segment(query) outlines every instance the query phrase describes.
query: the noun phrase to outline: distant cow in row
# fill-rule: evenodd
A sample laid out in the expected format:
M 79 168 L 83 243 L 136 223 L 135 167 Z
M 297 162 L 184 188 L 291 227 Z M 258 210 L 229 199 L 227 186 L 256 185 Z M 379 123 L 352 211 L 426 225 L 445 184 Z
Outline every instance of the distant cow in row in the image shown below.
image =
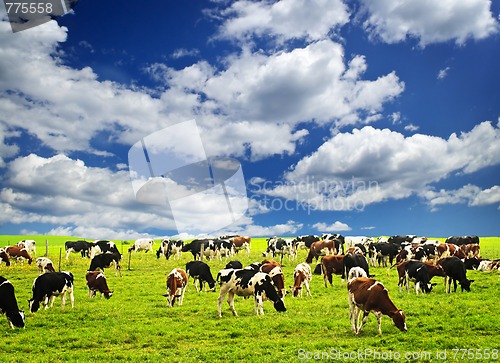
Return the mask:
M 268 246 L 266 250 L 263 254 L 264 257 L 266 257 L 270 254 L 272 258 L 275 258 L 278 254 L 282 260 L 283 256 L 286 255 L 293 259 L 295 256 L 295 250 L 292 241 L 281 238 L 277 236 L 267 239 L 267 244 Z
M 341 278 L 346 279 L 349 274 L 350 270 L 355 267 L 359 267 L 364 270 L 367 277 L 370 277 L 368 263 L 364 255 L 358 253 L 358 254 L 349 253 L 344 256 L 343 261 L 343 265 Z
M 39 275 L 40 274 L 48 272 L 55 272 L 55 270 L 53 264 L 53 263 L 49 258 L 45 257 L 40 257 L 36 259 L 36 263 L 38 268 Z
M 277 293 L 270 276 L 266 273 L 258 272 L 248 269 L 242 269 L 238 270 L 232 269 L 224 269 L 219 272 L 218 277 L 221 281 L 220 294 L 218 298 L 218 316 L 222 318 L 222 303 L 226 295 L 228 295 L 227 301 L 234 316 L 238 316 L 234 306 L 234 295 L 246 297 L 254 296 L 255 307 L 254 310 L 255 314 L 264 314 L 263 307 L 264 295 L 273 302 L 274 308 L 279 312 L 285 312 L 286 308 L 282 299 Z
M 247 255 L 251 254 L 250 253 L 250 249 L 251 237 L 247 236 L 233 236 L 228 238 L 224 238 L 220 237 L 223 239 L 227 239 L 231 242 L 233 243 L 235 252 L 237 253 L 241 250 L 245 250 Z
M 445 243 L 450 244 L 454 244 L 458 246 L 470 244 L 479 244 L 479 237 L 474 235 L 475 236 L 451 236 L 446 239 Z
M 207 283 L 211 291 L 215 291 L 216 288 L 214 279 L 209 266 L 205 262 L 201 261 L 191 261 L 186 264 L 186 272 L 188 277 L 192 276 L 194 280 L 193 282 L 196 292 L 200 292 L 205 289 L 205 283 Z M 197 282 L 199 282 L 199 288 L 198 290 Z
M 316 235 L 301 235 L 303 236 L 298 236 L 292 240 L 292 244 L 294 244 L 297 250 L 300 249 L 305 249 L 309 250 L 312 244 L 313 243 L 322 240 L 320 236 Z
M 28 252 L 31 255 L 36 256 L 36 244 L 35 240 L 21 240 L 21 241 L 17 243 L 17 246 L 21 248 L 25 248 Z
M 117 248 L 115 243 L 107 240 L 99 240 L 93 243 L 92 243 L 90 251 L 90 257 L 91 261 L 95 256 L 102 254 L 116 254 L 121 256 L 121 255 Z
M 396 307 L 390 298 L 387 290 L 382 283 L 371 278 L 356 278 L 350 281 L 347 286 L 348 290 L 348 298 L 350 310 L 350 317 L 352 330 L 355 334 L 359 334 L 367 320 L 370 312 L 374 314 L 377 320 L 379 336 L 382 334 L 381 327 L 381 319 L 384 314 L 391 318 L 398 329 L 402 331 L 408 331 L 405 322 L 406 318 L 404 312 Z M 359 325 L 359 318 L 362 312 L 363 314 L 362 322 Z
M 72 272 L 55 272 L 51 273 L 46 273 L 39 276 L 35 279 L 32 288 L 33 296 L 29 301 L 29 308 L 32 313 L 37 312 L 42 302 L 46 310 L 49 306 L 49 301 L 51 309 L 54 303 L 55 297 L 61 295 L 62 302 L 60 306 L 64 307 L 66 302 L 66 294 L 70 297 L 71 306 L 74 307 L 74 296 L 73 292 L 74 286 L 74 278 Z
M 310 292 L 309 285 L 312 279 L 312 274 L 310 266 L 305 262 L 298 264 L 294 270 L 293 276 L 294 278 L 294 285 L 290 287 L 293 298 L 298 296 L 302 297 L 303 287 L 305 287 L 306 292 L 306 296 L 312 296 Z
M 9 256 L 6 252 L 4 248 L 0 248 L 0 265 L 3 261 L 6 265 L 6 266 L 10 266 L 10 260 Z
M 69 254 L 73 252 L 74 253 L 81 253 L 82 258 L 89 257 L 90 257 L 90 251 L 93 243 L 82 240 L 78 240 L 80 241 L 67 241 L 65 242 L 66 260 L 68 260 Z
M 430 282 L 433 277 L 438 276 L 445 277 L 445 272 L 440 265 L 436 265 L 430 261 L 424 262 L 413 260 L 405 261 L 397 265 L 398 277 L 399 277 L 398 284 L 400 293 L 402 290 L 402 286 L 405 285 L 408 293 L 410 280 L 415 281 L 415 290 L 417 294 L 421 290 L 427 293 L 429 293 L 435 284 L 431 284 Z
M 178 306 L 182 305 L 185 291 L 187 287 L 188 281 L 187 273 L 183 270 L 178 268 L 174 268 L 169 274 L 166 281 L 167 293 L 162 296 L 167 297 L 167 306 L 173 307 L 177 298 L 178 300 Z
M 308 255 L 305 262 L 308 263 L 312 263 L 315 257 L 316 262 L 320 256 L 333 255 L 336 253 L 335 243 L 334 240 L 329 240 L 327 241 L 321 241 L 313 242 L 310 247 Z
M 128 253 L 134 252 L 145 251 L 146 253 L 149 251 L 153 252 L 153 250 L 154 240 L 150 238 L 141 238 L 136 240 L 135 240 L 134 244 L 128 249 Z
M 6 247 L 5 248 L 5 252 L 9 255 L 10 259 L 15 259 L 16 261 L 21 260 L 21 261 L 28 260 L 28 264 L 32 264 L 32 258 L 28 252 L 26 248 L 22 248 L 18 246 L 8 246 Z
M 184 241 L 180 240 L 171 240 L 165 239 L 161 241 L 160 248 L 159 248 L 156 253 L 157 258 L 160 258 L 160 255 L 164 255 L 167 260 L 173 255 L 175 259 L 180 259 L 182 255 L 182 250 L 184 246 Z
M 115 268 L 115 275 L 119 274 L 121 278 L 122 275 L 120 263 L 121 259 L 121 255 L 118 253 L 106 253 L 100 254 L 92 258 L 90 266 L 88 271 L 94 271 L 99 270 L 104 271 L 105 268 L 109 268 L 113 264 Z
M 9 324 L 12 329 L 16 327 L 23 328 L 25 325 L 25 319 L 24 312 L 19 309 L 15 295 L 15 291 L 14 287 L 9 280 L 1 276 L 0 277 L 0 313 L 6 315 Z
M 95 297 L 97 292 L 99 292 L 102 299 L 103 294 L 105 298 L 108 299 L 112 296 L 113 292 L 114 291 L 110 290 L 107 284 L 107 280 L 105 276 L 102 272 L 96 271 L 88 271 L 86 274 L 86 285 L 87 283 L 89 297 L 91 298 Z

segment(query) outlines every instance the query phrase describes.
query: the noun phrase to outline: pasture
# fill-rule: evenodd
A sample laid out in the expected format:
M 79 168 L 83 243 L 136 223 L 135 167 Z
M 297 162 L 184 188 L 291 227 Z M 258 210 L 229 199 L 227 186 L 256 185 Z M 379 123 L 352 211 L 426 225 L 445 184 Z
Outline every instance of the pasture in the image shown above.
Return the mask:
M 255 317 L 253 300 L 235 297 L 235 307 L 240 316 L 234 317 L 224 301 L 222 318 L 217 317 L 217 292 L 196 293 L 191 278 L 182 306 L 167 307 L 164 296 L 166 276 L 175 267 L 184 268 L 193 255 L 184 252 L 181 260 L 157 258 L 155 254 L 140 252 L 131 255 L 131 265 L 128 271 L 128 245 L 116 240 L 117 247 L 123 254 L 121 279 L 111 267 L 105 271 L 110 289 L 115 290 L 111 299 L 88 298 L 84 277 L 91 261 L 73 252 L 65 262 L 64 240 L 77 240 L 73 237 L 37 236 L 0 236 L 0 246 L 12 245 L 23 239 L 36 239 L 38 257 L 45 255 L 45 239 L 49 241 L 49 255 L 57 271 L 60 251 L 62 247 L 61 270 L 73 272 L 75 279 L 75 308 L 71 308 L 68 302 L 63 310 L 57 297 L 53 308 L 30 314 L 27 301 L 31 296 L 31 286 L 38 273 L 36 265 L 14 263 L 9 267 L 0 264 L 0 275 L 10 280 L 15 287 L 17 300 L 26 315 L 26 328 L 11 330 L 4 315 L 0 317 L 0 357 L 2 361 L 17 362 L 97 361 L 216 362 L 248 361 L 253 362 L 287 362 L 323 360 L 358 361 L 464 361 L 468 359 L 486 361 L 499 360 L 499 334 L 500 318 L 498 300 L 500 293 L 500 272 L 467 271 L 467 278 L 475 280 L 469 292 L 444 293 L 443 278 L 435 277 L 432 282 L 439 283 L 429 295 L 415 295 L 414 291 L 399 293 L 395 268 L 387 276 L 385 268 L 371 268 L 370 272 L 386 286 L 393 301 L 407 316 L 408 333 L 400 332 L 387 316 L 382 319 L 382 336 L 378 336 L 375 316 L 371 315 L 361 334 L 354 337 L 350 326 L 346 287 L 341 285 L 339 276 L 334 276 L 334 287 L 325 288 L 322 276 L 314 275 L 311 284 L 311 297 L 294 298 L 289 295 L 285 297 L 286 313 L 277 313 L 270 302 L 264 303 L 265 315 Z M 250 257 L 243 254 L 233 257 L 246 265 L 263 259 L 262 254 L 266 247 L 265 238 L 252 238 Z M 493 259 L 500 258 L 500 239 L 496 237 L 481 237 L 481 256 Z M 293 268 L 307 257 L 305 250 L 301 250 L 296 261 L 283 260 L 286 287 L 293 285 Z M 214 277 L 227 261 L 207 261 Z M 155 251 L 160 245 L 156 240 Z

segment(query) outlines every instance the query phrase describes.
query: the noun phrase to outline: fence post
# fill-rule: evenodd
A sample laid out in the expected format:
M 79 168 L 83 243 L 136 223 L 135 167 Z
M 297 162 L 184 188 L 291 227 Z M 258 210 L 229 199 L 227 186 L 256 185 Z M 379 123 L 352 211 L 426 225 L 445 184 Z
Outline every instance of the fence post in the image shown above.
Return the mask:
M 46 239 L 45 242 L 45 257 L 48 257 L 48 239 Z

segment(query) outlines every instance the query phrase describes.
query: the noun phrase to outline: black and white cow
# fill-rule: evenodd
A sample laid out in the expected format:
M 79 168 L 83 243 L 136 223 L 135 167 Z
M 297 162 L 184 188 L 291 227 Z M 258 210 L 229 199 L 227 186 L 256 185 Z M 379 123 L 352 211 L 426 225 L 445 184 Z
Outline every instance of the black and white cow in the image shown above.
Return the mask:
M 0 276 L 0 313 L 5 314 L 7 318 L 9 324 L 12 329 L 16 327 L 23 328 L 25 325 L 25 317 L 23 311 L 19 310 L 16 297 L 15 296 L 15 290 L 13 285 L 4 277 Z
M 218 279 L 221 283 L 220 292 L 218 299 L 218 316 L 222 318 L 222 303 L 226 295 L 228 295 L 228 303 L 234 316 L 238 316 L 234 306 L 234 295 L 246 297 L 254 295 L 255 306 L 254 313 L 264 315 L 263 307 L 264 295 L 274 303 L 274 308 L 279 312 L 284 312 L 286 309 L 282 298 L 280 298 L 272 282 L 271 278 L 267 273 L 261 272 L 256 272 L 250 269 L 242 269 L 238 270 L 232 269 L 223 269 L 218 274 Z
M 220 238 L 215 240 L 215 245 L 218 252 L 217 255 L 218 255 L 220 260 L 222 260 L 223 256 L 227 261 L 227 259 L 232 257 L 235 253 L 235 248 L 233 243 L 227 239 L 220 239 Z
M 312 244 L 313 243 L 321 240 L 321 237 L 317 235 L 300 235 L 302 236 L 298 236 L 292 240 L 292 242 L 296 248 L 297 249 L 305 249 L 309 250 Z
M 333 240 L 335 243 L 335 247 L 338 255 L 339 254 L 345 254 L 345 250 L 347 243 L 347 237 L 344 236 L 340 234 L 323 234 L 321 238 L 325 241 Z
M 425 293 L 431 293 L 432 287 L 436 285 L 435 283 L 430 284 L 430 278 L 427 265 L 420 261 L 411 260 L 406 262 L 405 266 L 406 284 L 407 292 L 409 292 L 409 281 L 414 281 L 415 285 L 415 291 L 417 295 L 421 290 Z
M 210 268 L 205 262 L 201 261 L 191 261 L 186 264 L 186 272 L 189 279 L 189 276 L 193 277 L 194 281 L 195 291 L 199 292 L 203 290 L 206 282 L 208 285 L 211 291 L 215 291 L 216 286 L 215 285 L 215 281 L 212 276 Z M 199 280 L 199 290 L 196 283 Z
M 217 250 L 216 245 L 214 240 L 208 239 L 196 239 L 189 243 L 184 245 L 181 252 L 191 252 L 195 261 L 201 258 L 201 252 L 203 248 L 203 255 L 209 259 L 213 259 L 217 254 Z
M 371 277 L 369 273 L 369 268 L 368 263 L 366 259 L 363 254 L 357 254 L 349 253 L 344 256 L 343 261 L 343 265 L 341 278 L 345 280 L 348 276 L 351 269 L 355 267 L 361 267 L 365 272 L 367 277 Z
M 296 256 L 292 241 L 277 237 L 272 237 L 267 240 L 268 247 L 265 252 L 264 251 L 262 256 L 267 257 L 270 253 L 273 258 L 277 255 L 280 255 L 281 260 L 284 255 L 288 255 L 292 259 Z
M 55 272 L 55 270 L 53 264 L 53 263 L 49 258 L 45 257 L 40 257 L 36 259 L 36 263 L 38 268 L 39 274 L 45 273 L 48 272 Z
M 159 259 L 160 254 L 164 254 L 167 261 L 172 255 L 176 259 L 180 259 L 182 256 L 182 250 L 184 246 L 184 241 L 180 240 L 166 240 L 166 239 L 162 241 L 162 244 L 160 248 L 157 252 L 157 256 Z
M 397 256 L 401 249 L 401 245 L 394 243 L 388 242 L 390 243 L 370 243 L 369 248 L 370 262 L 374 267 L 377 260 L 380 267 L 380 265 L 387 267 L 387 258 L 391 266 L 395 257 Z
M 479 237 L 477 236 L 451 236 L 446 239 L 445 243 L 450 244 L 454 244 L 458 246 L 470 244 L 479 244 Z
M 35 279 L 32 288 L 33 296 L 29 301 L 29 307 L 31 312 L 37 312 L 42 302 L 46 310 L 49 306 L 49 301 L 51 309 L 54 303 L 55 297 L 61 295 L 62 303 L 61 303 L 64 308 L 66 301 L 66 295 L 68 294 L 70 298 L 71 306 L 74 307 L 74 297 L 73 290 L 74 286 L 73 284 L 74 278 L 72 272 L 60 272 L 46 273 L 39 276 Z
M 475 281 L 466 279 L 466 270 L 464 262 L 454 255 L 453 257 L 449 257 L 439 260 L 437 264 L 443 267 L 446 274 L 446 278 L 448 279 L 448 285 L 446 290 L 449 294 L 451 291 L 451 284 L 453 281 L 454 287 L 454 292 L 456 292 L 457 282 L 461 285 L 462 293 L 464 290 L 470 292 L 470 284 Z
M 106 268 L 110 267 L 112 263 L 115 268 L 115 275 L 118 274 L 122 277 L 120 263 L 121 259 L 121 255 L 118 253 L 105 253 L 103 254 L 99 254 L 92 258 L 90 266 L 88 271 L 95 271 L 99 269 L 102 271 Z
M 76 253 L 80 251 L 82 258 L 89 257 L 91 248 L 93 244 L 92 242 L 88 242 L 83 240 L 78 240 L 80 241 L 66 241 L 65 244 L 66 256 L 66 260 L 68 260 L 69 255 L 72 251 Z
M 117 248 L 115 243 L 107 240 L 99 240 L 95 242 L 94 242 L 92 246 L 91 245 L 90 256 L 91 261 L 95 256 L 108 253 L 111 254 L 116 254 L 120 255 L 120 253 Z

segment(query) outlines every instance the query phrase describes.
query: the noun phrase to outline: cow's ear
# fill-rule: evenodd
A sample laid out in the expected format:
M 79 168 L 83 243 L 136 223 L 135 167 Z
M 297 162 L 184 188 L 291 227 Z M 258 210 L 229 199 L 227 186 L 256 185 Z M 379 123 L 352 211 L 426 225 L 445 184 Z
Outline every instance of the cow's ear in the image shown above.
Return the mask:
M 163 294 L 162 296 L 166 297 L 170 296 L 168 294 Z
M 469 280 L 470 283 L 472 283 L 476 280 Z
M 431 286 L 437 286 L 437 283 L 431 283 Z

